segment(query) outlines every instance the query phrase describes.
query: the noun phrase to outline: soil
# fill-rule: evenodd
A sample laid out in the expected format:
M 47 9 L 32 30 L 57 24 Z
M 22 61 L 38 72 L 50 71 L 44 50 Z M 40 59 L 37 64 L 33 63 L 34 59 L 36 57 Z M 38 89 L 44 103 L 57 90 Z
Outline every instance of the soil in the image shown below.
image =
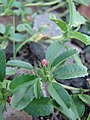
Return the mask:
M 11 108 L 7 102 L 6 108 L 6 112 L 4 112 L 4 120 L 32 120 L 32 116 L 30 115 L 29 115 L 23 111 L 18 111 L 11 109 Z

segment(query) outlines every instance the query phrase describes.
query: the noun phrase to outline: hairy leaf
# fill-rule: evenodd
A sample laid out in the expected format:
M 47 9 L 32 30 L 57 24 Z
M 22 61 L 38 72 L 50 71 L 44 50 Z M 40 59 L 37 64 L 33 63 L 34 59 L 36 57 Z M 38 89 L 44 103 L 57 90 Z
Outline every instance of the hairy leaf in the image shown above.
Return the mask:
M 72 78 L 83 77 L 87 75 L 88 75 L 87 70 L 88 69 L 84 66 L 80 64 L 75 63 L 73 64 L 72 64 L 68 65 L 70 64 L 66 65 L 62 66 L 63 67 L 59 67 L 54 71 L 53 75 L 54 73 L 55 78 L 62 79 L 68 79 Z
M 56 43 L 51 44 L 49 48 L 47 49 L 46 56 L 47 61 L 51 64 L 52 64 L 55 59 L 58 55 L 59 53 L 60 55 L 62 48 L 63 50 L 64 45 L 59 42 L 54 42 Z
M 82 24 L 85 24 L 86 20 L 83 16 L 82 17 L 78 11 L 77 12 L 74 4 L 72 1 L 73 0 L 68 0 L 69 6 L 70 15 L 70 19 L 69 26 L 72 27 L 77 27 Z
M 29 85 L 30 85 L 35 82 L 36 77 L 33 75 L 25 74 L 27 75 L 22 75 L 18 76 L 12 80 L 11 84 L 10 85 L 10 89 L 14 91 L 16 89 L 25 87 Z
M 67 106 L 69 108 L 71 105 L 69 94 L 67 92 L 60 84 L 56 83 L 53 83 L 48 86 L 48 91 L 52 97 L 60 106 L 65 107 Z
M 88 95 L 82 94 L 77 95 L 79 96 L 79 97 L 82 101 L 90 106 L 90 96 Z
M 83 34 L 79 32 L 72 32 L 70 33 L 71 37 L 70 35 L 71 38 L 76 38 L 76 39 L 81 41 L 82 42 L 87 45 L 90 45 L 90 36 Z
M 51 102 L 50 98 L 46 97 L 45 98 L 35 99 L 24 109 L 26 112 L 34 116 L 41 116 L 50 115 L 48 114 L 53 113 L 54 110 L 52 105 Z
M 19 60 L 11 60 L 7 62 L 7 65 L 18 67 L 29 69 L 32 69 L 33 68 L 31 64 L 30 63 Z
M 13 75 L 17 72 L 16 71 L 14 68 L 10 67 L 6 67 L 6 75 Z
M 77 94 L 73 95 L 72 96 L 72 97 L 74 104 L 72 104 L 72 108 L 74 111 L 75 113 L 75 108 L 77 113 L 78 113 L 80 119 L 84 114 L 85 110 L 85 105 L 84 104 L 79 98 Z M 75 106 L 74 107 L 74 105 L 75 105 Z
M 67 31 L 68 28 L 66 23 L 63 21 L 56 18 L 55 16 L 51 15 L 50 14 L 50 19 L 56 23 L 61 29 L 63 31 Z
M 17 110 L 22 110 L 24 108 L 33 100 L 34 96 L 33 90 L 34 88 L 32 83 L 30 86 L 25 87 L 21 88 L 16 91 L 15 92 L 13 96 L 12 95 L 11 103 L 11 107 Z
M 73 111 L 72 111 L 70 107 L 71 107 L 71 98 L 67 92 L 62 86 L 57 83 L 53 83 L 48 86 L 48 91 L 53 99 L 54 100 L 56 101 L 52 104 L 56 107 L 56 108 L 68 118 L 71 120 L 76 120 L 77 117 L 76 116 Z
M 74 55 L 77 51 L 74 49 L 75 50 L 72 49 L 70 50 L 65 51 L 67 52 L 63 52 L 63 53 L 58 55 L 54 61 L 53 60 L 52 66 L 55 66 L 53 67 L 57 66 L 68 59 L 70 57 Z

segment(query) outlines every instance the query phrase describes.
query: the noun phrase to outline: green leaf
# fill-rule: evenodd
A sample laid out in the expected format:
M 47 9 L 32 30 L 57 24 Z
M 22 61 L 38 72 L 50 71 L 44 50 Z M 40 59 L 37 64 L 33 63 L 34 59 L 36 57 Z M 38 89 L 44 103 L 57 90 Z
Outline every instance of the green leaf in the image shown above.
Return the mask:
M 0 48 L 4 50 L 4 48 L 5 50 L 8 45 L 8 41 L 7 40 L 3 40 L 1 43 Z
M 68 50 L 66 51 L 61 54 L 59 54 L 53 62 L 52 65 L 54 67 L 59 65 L 65 61 L 70 57 L 74 55 L 77 51 L 74 49 L 70 49 L 72 50 Z
M 33 33 L 32 29 L 30 25 L 26 23 L 22 23 L 24 24 L 19 24 L 17 27 L 17 31 L 21 32 L 26 31 L 31 35 L 33 34 Z
M 78 119 L 74 112 L 70 109 L 72 108 L 68 109 L 62 108 L 59 104 L 58 105 L 56 101 L 53 101 L 53 105 L 64 115 L 70 120 L 77 120 Z
M 10 89 L 13 91 L 16 89 L 28 86 L 29 85 L 30 85 L 35 82 L 36 77 L 33 75 L 25 74 L 27 75 L 22 75 L 18 76 L 12 80 L 11 84 L 10 85 Z
M 13 1 L 13 7 L 19 8 L 19 10 L 22 6 L 22 3 L 19 1 Z
M 49 63 L 52 64 L 55 59 L 58 55 L 59 53 L 60 55 L 62 48 L 65 46 L 59 42 L 56 42 L 52 44 L 48 47 L 46 54 L 46 58 Z
M 12 108 L 16 109 L 17 110 L 21 110 L 29 104 L 33 99 L 35 97 L 34 92 L 34 84 L 37 80 L 35 76 L 33 75 L 25 74 L 27 75 L 16 76 L 18 77 L 14 78 L 10 84 L 10 86 L 9 86 L 13 93 L 12 100 L 11 99 L 11 104 Z
M 90 2 L 89 0 L 73 0 L 76 2 L 80 4 L 82 4 L 88 6 Z
M 68 118 L 71 120 L 76 120 L 77 119 L 75 115 L 71 109 L 70 106 L 71 108 L 71 99 L 69 95 L 65 89 L 60 85 L 57 83 L 51 83 L 53 84 L 49 84 L 48 89 L 48 91 L 53 99 L 54 100 L 56 101 L 52 104 L 56 107 L 56 108 Z
M 77 94 L 72 95 L 72 97 L 74 104 L 72 104 L 72 108 L 74 110 L 76 109 L 77 112 L 78 112 L 79 118 L 81 118 L 84 115 L 84 112 L 85 112 L 85 106 L 84 103 L 79 98 Z M 75 107 L 73 105 L 75 104 Z M 75 107 L 77 107 L 75 108 Z
M 66 23 L 64 21 L 57 19 L 54 15 L 50 15 L 50 19 L 56 23 L 61 29 L 63 31 L 67 31 L 68 28 Z
M 54 110 L 52 105 L 51 102 L 50 98 L 46 97 L 45 98 L 35 99 L 24 109 L 26 112 L 34 116 L 43 116 L 50 115 L 51 112 L 52 114 Z
M 82 101 L 90 106 L 90 96 L 88 95 L 82 94 L 77 95 L 79 96 L 79 97 Z
M 12 33 L 9 37 L 10 40 L 17 42 L 21 42 L 25 41 L 25 40 L 27 36 L 25 34 L 15 33 L 13 35 Z
M 17 31 L 20 32 L 24 32 L 25 30 L 25 28 L 23 24 L 19 24 L 17 27 Z
M 9 37 L 9 36 L 13 36 L 15 31 L 14 30 L 14 26 L 13 26 L 9 24 L 6 26 L 6 30 L 5 35 Z
M 72 27 L 77 27 L 82 24 L 85 24 L 86 20 L 83 16 L 82 17 L 78 11 L 77 12 L 74 4 L 72 1 L 73 0 L 68 0 L 69 6 L 70 15 L 70 19 L 69 26 Z
M 4 34 L 6 30 L 4 25 L 2 24 L 0 24 L 0 33 Z
M 8 4 L 8 1 L 6 0 L 2 0 L 2 2 L 5 8 Z
M 70 32 L 70 36 L 71 38 L 75 38 L 79 40 L 85 44 L 88 45 L 90 45 L 90 36 L 83 34 L 79 32 Z
M 0 104 L 0 120 L 3 120 L 3 113 L 4 105 Z
M 90 112 L 87 119 L 88 120 L 90 120 Z
M 7 90 L 10 90 L 9 86 L 11 82 L 11 80 L 4 80 L 2 83 L 2 87 L 6 89 L 7 87 Z
M 29 70 L 33 68 L 31 64 L 30 63 L 19 60 L 11 60 L 7 62 L 7 65 L 18 67 L 29 69 Z
M 60 79 L 68 79 L 72 78 L 83 77 L 87 75 L 88 75 L 87 70 L 88 69 L 84 66 L 80 64 L 75 63 L 73 64 L 68 65 L 70 64 L 66 65 L 65 65 L 61 67 L 61 66 L 56 69 L 53 74 L 54 74 L 54 77 Z
M 2 83 L 5 77 L 6 71 L 6 59 L 4 51 L 0 50 L 0 80 Z
M 34 93 L 36 98 L 39 99 L 41 96 L 41 91 L 40 80 L 38 79 L 34 84 Z
M 26 87 L 27 86 L 24 87 L 20 87 L 18 90 L 17 88 L 17 92 L 16 90 L 13 96 L 12 95 L 11 103 L 11 107 L 17 110 L 22 110 L 24 108 L 33 100 L 34 96 L 33 89 L 34 89 L 33 84 L 29 85 Z
M 82 64 L 80 57 L 79 58 L 78 53 L 77 53 L 73 55 L 73 60 L 74 58 L 75 63 Z
M 70 97 L 66 90 L 59 84 L 57 83 L 51 83 L 53 84 L 49 84 L 48 89 L 48 91 L 52 97 L 60 106 L 65 107 L 63 106 L 67 107 L 66 106 L 69 108 L 71 106 Z
M 13 75 L 17 72 L 16 71 L 14 68 L 10 67 L 6 67 L 6 75 Z

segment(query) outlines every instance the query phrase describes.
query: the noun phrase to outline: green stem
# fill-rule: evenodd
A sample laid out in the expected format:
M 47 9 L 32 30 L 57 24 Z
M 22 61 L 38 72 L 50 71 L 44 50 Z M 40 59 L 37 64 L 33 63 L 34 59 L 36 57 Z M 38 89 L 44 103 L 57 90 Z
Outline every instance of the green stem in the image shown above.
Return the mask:
M 53 37 L 49 37 L 50 40 L 62 40 L 64 36 L 61 34 L 61 35 Z
M 38 33 L 37 33 L 35 34 L 30 38 L 29 38 L 19 45 L 20 46 L 16 49 L 15 54 L 16 56 L 17 53 L 22 47 L 23 46 L 27 43 L 35 40 L 33 39 L 36 38 L 38 35 Z
M 73 5 L 72 0 L 67 0 L 69 5 L 69 10 L 70 14 L 69 23 L 70 29 L 72 24 L 73 18 L 73 14 L 74 16 L 73 11 Z
M 13 59 L 17 58 L 16 57 L 15 52 L 15 41 L 13 39 Z M 15 22 L 15 16 L 13 14 L 13 20 L 14 32 L 15 34 L 15 25 L 16 27 Z
M 54 0 L 56 1 L 48 2 L 44 3 L 44 2 L 30 3 L 24 5 L 25 7 L 34 6 L 47 6 L 56 4 L 60 2 L 62 0 Z
M 61 86 L 68 90 L 70 90 L 80 92 L 82 90 L 79 88 L 77 88 L 69 86 L 59 83 Z M 90 91 L 90 89 L 82 89 L 83 91 L 83 93 L 88 92 Z
M 47 10 L 46 11 L 46 12 L 50 12 L 59 8 L 65 5 L 67 3 L 64 2 L 63 2 L 59 3 L 59 4 L 52 7 Z

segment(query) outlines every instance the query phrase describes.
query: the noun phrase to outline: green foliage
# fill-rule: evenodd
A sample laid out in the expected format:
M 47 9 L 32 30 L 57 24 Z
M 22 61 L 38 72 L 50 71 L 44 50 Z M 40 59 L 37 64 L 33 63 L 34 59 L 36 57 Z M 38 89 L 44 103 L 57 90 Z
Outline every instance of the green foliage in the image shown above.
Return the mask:
M 87 120 L 90 120 L 90 115 L 89 113 Z
M 16 71 L 14 68 L 10 67 L 6 67 L 6 75 L 13 75 L 17 72 Z
M 77 13 L 74 3 L 71 1 L 73 0 L 68 0 L 69 6 L 70 15 L 70 19 L 69 26 L 72 27 L 77 27 L 82 24 L 85 24 L 86 21 L 83 16 L 82 17 L 78 11 Z
M 75 38 L 86 44 L 86 45 L 90 45 L 90 37 L 87 35 L 83 34 L 79 32 L 70 32 L 70 34 L 71 38 Z
M 67 79 L 80 77 L 87 76 L 88 75 L 87 70 L 88 69 L 84 66 L 79 64 L 74 63 L 76 64 L 72 64 L 68 65 L 70 64 L 62 66 L 61 66 L 56 69 L 54 73 L 53 73 L 56 78 L 61 79 Z
M 33 115 L 34 116 L 43 116 L 48 115 L 54 111 L 53 106 L 52 106 L 50 98 L 46 97 L 38 99 L 33 99 L 33 100 L 24 110 L 28 113 Z
M 68 50 L 60 54 L 58 54 L 58 55 L 54 61 L 52 66 L 54 66 L 52 67 L 58 66 L 67 60 L 67 59 L 75 54 L 76 54 L 76 50 L 74 49 L 75 50 L 72 49 L 70 50 Z
M 41 96 L 41 88 L 40 84 L 41 86 L 39 78 L 34 84 L 34 93 L 36 98 L 39 99 Z
M 76 2 L 80 4 L 82 4 L 88 6 L 90 2 L 89 0 L 73 0 Z
M 49 39 L 58 40 L 51 44 L 47 50 L 46 55 L 46 59 L 47 65 L 43 65 L 42 62 L 41 62 L 39 67 L 34 67 L 29 63 L 20 60 L 16 60 L 15 57 L 16 57 L 16 53 L 20 50 L 20 48 L 28 42 L 35 41 L 33 40 L 38 41 L 45 37 L 45 36 L 39 33 L 35 33 L 32 29 L 32 23 L 30 23 L 26 20 L 26 16 L 30 14 L 31 15 L 32 13 L 28 7 L 26 6 L 46 6 L 55 4 L 60 2 L 60 0 L 52 1 L 43 3 L 43 1 L 41 0 L 37 4 L 35 0 L 30 1 L 31 3 L 26 4 L 26 1 L 21 2 L 16 0 L 2 0 L 4 1 L 0 1 L 0 2 L 3 7 L 3 11 L 1 15 L 1 16 L 6 15 L 12 15 L 13 17 L 13 25 L 9 25 L 5 26 L 2 24 L 0 24 L 0 36 L 1 42 L 0 46 L 2 50 L 3 49 L 7 46 L 8 42 L 9 41 L 13 41 L 13 56 L 14 60 L 11 60 L 7 62 L 7 66 L 14 66 L 12 67 L 6 67 L 6 62 L 4 53 L 1 49 L 0 52 L 0 105 L 0 119 L 3 120 L 3 111 L 7 101 L 7 97 L 11 95 L 12 98 L 10 102 L 11 107 L 17 110 L 23 110 L 30 114 L 34 116 L 44 116 L 49 115 L 54 111 L 54 107 L 57 109 L 70 120 L 74 120 L 81 119 L 84 113 L 85 109 L 85 104 L 90 105 L 90 96 L 85 94 L 85 92 L 89 91 L 89 90 L 67 86 L 59 83 L 57 83 L 56 78 L 59 80 L 81 77 L 87 76 L 88 75 L 87 68 L 83 65 L 82 64 L 77 52 L 75 49 L 69 47 L 66 43 L 66 42 L 72 38 L 75 38 L 81 41 L 87 45 L 89 45 L 90 43 L 90 37 L 78 31 L 81 25 L 86 23 L 86 19 L 82 16 L 77 11 L 73 1 L 72 0 L 68 0 L 70 16 L 68 24 L 60 19 L 58 20 L 55 16 L 51 15 L 50 17 L 52 21 L 56 23 L 60 28 L 62 32 L 61 36 L 51 37 Z M 18 76 L 15 77 L 12 81 L 6 80 L 5 79 L 5 75 L 11 75 L 15 74 L 15 70 L 13 67 L 21 67 L 27 69 L 32 70 L 33 74 L 34 75 L 25 74 Z M 15 16 L 19 16 L 20 14 L 21 18 L 22 23 L 21 23 L 16 26 L 15 20 Z M 44 82 L 46 86 L 46 90 L 49 94 L 48 96 L 43 94 L 43 90 L 42 86 L 43 82 Z M 68 65 L 67 61 L 71 58 L 73 59 L 73 63 Z M 68 89 L 73 93 L 74 90 L 76 92 L 70 96 L 66 89 Z M 80 3 L 85 4 L 85 0 L 81 1 L 74 0 L 75 2 L 79 2 Z M 88 2 L 88 0 L 86 0 L 86 5 Z M 77 92 L 78 90 L 78 94 L 74 94 Z
M 0 50 L 0 81 L 3 82 L 5 76 L 6 70 L 6 60 L 4 51 Z
M 5 26 L 2 24 L 0 24 L 0 33 L 4 34 L 5 32 Z
M 25 32 L 26 30 L 31 36 L 33 33 L 33 32 L 30 24 L 24 23 L 23 24 L 19 24 L 17 27 L 17 31 L 21 32 Z
M 3 120 L 3 115 L 4 105 L 1 105 L 0 103 L 0 119 Z
M 57 104 L 53 103 L 55 107 L 56 106 L 57 107 L 59 111 L 65 115 L 67 117 L 72 120 L 76 120 L 77 119 L 77 115 L 76 117 L 73 111 L 72 111 L 70 107 L 71 107 L 71 100 L 69 99 L 71 99 L 69 95 L 65 90 L 63 87 L 62 87 L 57 83 L 53 83 L 48 86 L 48 90 L 53 99 L 57 102 L 55 103 Z
M 61 107 L 64 107 L 67 108 L 65 107 L 70 108 L 71 104 L 70 101 L 70 97 L 68 93 L 66 92 L 64 88 L 57 83 L 53 83 L 48 86 L 48 91 L 52 97 Z
M 50 19 L 56 23 L 61 29 L 63 31 L 67 31 L 68 28 L 66 23 L 64 21 L 56 19 L 56 17 L 52 15 L 51 14 Z
M 85 103 L 90 106 L 90 96 L 85 94 L 81 94 L 79 95 L 78 95 L 81 100 Z
M 25 107 L 33 100 L 34 96 L 33 89 L 34 89 L 32 85 L 33 84 L 29 85 L 25 87 L 22 89 L 21 86 L 18 90 L 17 88 L 17 91 L 15 91 L 12 97 L 11 103 L 11 107 L 17 110 L 21 110 Z
M 11 60 L 7 62 L 7 65 L 19 67 L 28 69 L 32 69 L 33 68 L 31 64 L 30 63 L 19 60 Z
M 84 104 L 79 98 L 77 94 L 73 94 L 75 95 L 72 95 L 72 97 L 74 104 L 72 105 L 75 105 L 74 109 L 76 106 L 76 111 L 77 111 L 80 118 L 84 115 L 85 109 L 85 105 Z M 72 109 L 73 109 L 73 108 L 72 107 Z
M 36 77 L 34 75 L 30 75 L 26 74 L 26 75 L 17 76 L 17 77 L 13 79 L 10 85 L 10 89 L 14 91 L 16 89 L 18 89 L 26 86 L 27 87 L 29 85 L 33 84 L 35 81 Z
M 62 44 L 59 43 L 61 42 L 57 42 L 55 43 L 50 45 L 50 46 L 47 50 L 46 54 L 46 58 L 49 63 L 52 64 L 56 57 L 57 57 L 60 51 L 61 54 L 62 48 L 65 46 Z
M 34 97 L 34 84 L 36 79 L 34 78 L 37 78 L 33 75 L 27 75 L 29 74 L 25 75 L 22 75 L 17 77 L 13 80 L 12 81 L 10 85 L 10 88 L 13 92 L 13 94 L 11 102 L 11 107 L 17 109 L 15 110 L 20 110 L 27 106 L 33 99 Z

